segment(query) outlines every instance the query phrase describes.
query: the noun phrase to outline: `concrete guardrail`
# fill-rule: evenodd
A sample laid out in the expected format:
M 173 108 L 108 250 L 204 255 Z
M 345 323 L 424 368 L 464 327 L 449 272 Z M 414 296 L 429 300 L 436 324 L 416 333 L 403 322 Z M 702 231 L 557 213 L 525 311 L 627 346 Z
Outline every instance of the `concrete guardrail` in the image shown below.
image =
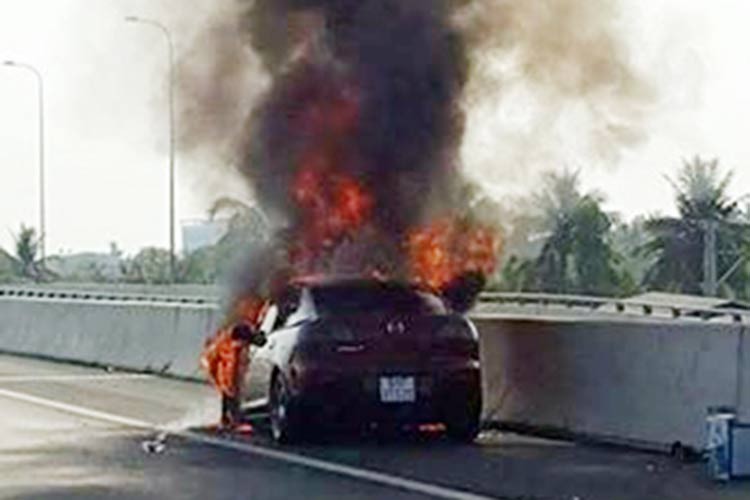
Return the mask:
M 616 300 L 520 294 L 486 294 L 472 315 L 481 335 L 486 419 L 522 427 L 560 431 L 614 441 L 661 447 L 678 443 L 699 448 L 703 445 L 705 412 L 709 406 L 726 405 L 738 408 L 740 416 L 750 418 L 750 345 L 747 338 L 748 311 L 716 309 L 673 308 L 658 304 L 627 304 L 619 311 Z M 189 377 L 199 376 L 198 359 L 203 342 L 221 320 L 216 297 L 100 293 L 82 290 L 52 290 L 0 287 L 0 350 Z M 574 313 L 558 316 L 557 307 Z

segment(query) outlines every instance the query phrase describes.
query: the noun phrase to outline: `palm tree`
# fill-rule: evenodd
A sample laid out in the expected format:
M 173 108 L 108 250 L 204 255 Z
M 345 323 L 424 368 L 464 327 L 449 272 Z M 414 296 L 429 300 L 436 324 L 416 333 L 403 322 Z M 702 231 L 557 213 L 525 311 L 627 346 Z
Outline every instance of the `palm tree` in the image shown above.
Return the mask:
M 611 294 L 616 292 L 618 275 L 614 265 L 616 257 L 609 244 L 608 237 L 612 224 L 611 217 L 601 209 L 603 197 L 597 193 L 582 193 L 580 186 L 580 174 L 576 171 L 565 170 L 561 174 L 549 173 L 544 180 L 543 189 L 536 199 L 549 235 L 537 260 L 537 286 L 543 291 L 561 293 Z
M 227 232 L 224 238 L 231 238 L 237 236 L 238 233 L 247 236 L 264 239 L 267 237 L 270 230 L 270 223 L 268 219 L 265 215 L 258 207 L 230 197 L 223 197 L 216 200 L 209 210 L 209 216 L 212 220 L 216 218 L 221 214 L 229 214 Z
M 524 262 L 517 259 L 510 259 L 504 272 L 504 278 L 512 282 L 505 285 L 515 288 L 527 288 L 551 293 L 617 294 L 621 276 L 617 269 L 618 258 L 608 242 L 613 218 L 601 209 L 602 197 L 596 193 L 582 193 L 579 172 L 566 170 L 561 173 L 547 173 L 543 180 L 541 191 L 533 197 L 536 214 L 532 215 L 531 220 L 545 240 L 537 258 Z
M 723 293 L 731 293 L 732 285 L 740 285 L 744 280 L 746 271 L 735 266 L 747 247 L 748 239 L 747 224 L 742 221 L 738 202 L 730 198 L 728 191 L 732 178 L 732 173 L 722 173 L 717 159 L 706 161 L 697 156 L 689 161 L 684 161 L 676 179 L 670 181 L 675 191 L 678 217 L 655 217 L 646 221 L 646 229 L 652 238 L 641 249 L 641 254 L 655 259 L 644 278 L 644 284 L 649 287 L 684 293 L 699 294 L 706 291 L 704 259 L 713 257 L 706 254 L 705 242 L 709 231 L 716 231 L 716 265 L 719 277 L 724 275 L 729 288 L 725 287 Z
M 42 274 L 38 261 L 39 241 L 35 229 L 22 225 L 18 235 L 14 236 L 15 242 L 15 257 L 19 267 L 18 272 L 23 277 L 35 280 L 41 280 Z

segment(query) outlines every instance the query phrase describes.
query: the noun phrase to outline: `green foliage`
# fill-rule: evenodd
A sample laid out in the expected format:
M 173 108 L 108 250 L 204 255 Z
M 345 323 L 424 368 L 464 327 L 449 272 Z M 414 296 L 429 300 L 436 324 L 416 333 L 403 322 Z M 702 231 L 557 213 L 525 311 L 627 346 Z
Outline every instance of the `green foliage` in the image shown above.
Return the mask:
M 168 250 L 156 248 L 145 248 L 132 258 L 123 263 L 123 273 L 125 281 L 129 283 L 158 284 L 167 284 L 171 282 L 170 269 L 170 254 Z
M 706 162 L 697 156 L 690 161 L 683 161 L 683 167 L 679 172 L 676 180 L 671 182 L 676 192 L 677 207 L 681 218 L 689 220 L 726 220 L 738 216 L 738 203 L 730 199 L 727 192 L 732 178 L 732 172 L 722 175 L 717 158 Z
M 34 228 L 21 225 L 19 233 L 14 236 L 15 240 L 15 257 L 17 265 L 16 274 L 23 278 L 39 281 L 43 278 L 43 273 L 38 259 L 39 247 L 39 239 Z
M 748 276 L 747 266 L 741 266 L 732 271 L 733 266 L 748 252 L 748 228 L 736 201 L 731 200 L 727 192 L 731 179 L 731 173 L 723 175 L 717 160 L 705 161 L 698 157 L 685 162 L 676 179 L 671 181 L 676 193 L 678 217 L 655 217 L 648 219 L 645 226 L 651 238 L 640 250 L 641 255 L 654 260 L 644 277 L 644 284 L 649 287 L 674 292 L 696 294 L 702 293 L 704 248 L 705 234 L 709 223 L 715 224 L 717 229 L 717 269 L 720 277 L 730 271 L 725 282 L 723 294 L 734 295 L 733 291 L 744 289 Z
M 216 244 L 196 250 L 181 258 L 177 263 L 177 271 L 176 282 L 181 283 L 210 284 L 216 283 L 232 271 L 237 259 L 250 253 L 255 246 L 263 242 L 268 234 L 268 223 L 260 211 L 255 207 L 231 198 L 220 198 L 210 210 L 211 219 L 221 215 L 227 215 L 227 230 Z M 163 249 L 148 248 L 143 250 L 133 258 L 126 260 L 123 266 L 123 275 L 128 283 L 164 284 L 170 282 L 169 269 L 169 252 Z
M 18 276 L 17 272 L 20 267 L 18 261 L 4 250 L 0 248 L 0 283 L 9 283 L 15 281 Z
M 207 247 L 199 249 L 191 253 L 181 260 L 179 266 L 180 282 L 184 283 L 205 284 L 212 284 L 217 282 L 220 265 L 219 253 L 216 246 Z
M 515 255 L 511 255 L 501 270 L 500 281 L 498 289 L 502 291 L 515 292 L 522 292 L 534 289 L 534 268 L 533 261 L 521 258 Z
M 59 278 L 67 282 L 98 283 L 114 283 L 122 279 L 121 273 L 122 255 L 118 252 L 111 252 L 107 254 L 92 252 L 84 252 L 72 254 L 54 255 L 48 257 L 45 262 L 45 266 L 50 272 L 54 272 Z
M 544 179 L 541 191 L 534 196 L 535 213 L 533 218 L 544 240 L 542 247 L 537 257 L 532 259 L 509 258 L 501 274 L 504 288 L 520 291 L 538 291 L 552 293 L 609 295 L 618 295 L 623 287 L 632 288 L 632 280 L 620 264 L 621 259 L 612 248 L 609 239 L 613 223 L 612 217 L 601 208 L 602 199 L 597 193 L 581 193 L 578 172 L 565 171 L 561 174 L 549 173 Z
M 263 243 L 269 236 L 269 225 L 264 215 L 255 207 L 232 198 L 222 198 L 217 200 L 209 211 L 211 219 L 224 214 L 227 218 L 227 229 L 225 233 L 215 245 L 197 250 L 184 258 L 180 264 L 180 282 L 210 284 L 219 281 L 233 271 L 237 260 L 251 253 L 256 246 Z
M 633 294 L 637 293 L 647 271 L 653 264 L 654 259 L 645 257 L 639 250 L 647 243 L 649 237 L 646 227 L 646 221 L 645 217 L 640 216 L 628 223 L 617 220 L 615 221 L 609 238 L 613 250 L 618 257 L 617 267 L 624 273 L 622 285 L 624 294 Z

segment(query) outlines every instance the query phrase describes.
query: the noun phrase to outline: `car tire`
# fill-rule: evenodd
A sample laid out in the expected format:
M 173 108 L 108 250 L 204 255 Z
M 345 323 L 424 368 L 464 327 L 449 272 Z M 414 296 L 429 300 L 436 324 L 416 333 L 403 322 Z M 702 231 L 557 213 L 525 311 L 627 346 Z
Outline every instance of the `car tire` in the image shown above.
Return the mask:
M 472 401 L 462 412 L 452 413 L 447 416 L 445 424 L 446 426 L 446 435 L 451 439 L 459 442 L 470 443 L 476 439 L 480 431 L 481 407 L 481 402 L 477 401 Z
M 479 419 L 468 417 L 461 419 L 457 419 L 452 422 L 449 421 L 446 425 L 446 435 L 452 440 L 464 443 L 472 443 L 477 437 L 480 430 L 480 426 Z
M 289 386 L 282 374 L 278 374 L 273 379 L 270 390 L 269 398 L 271 433 L 275 442 L 282 444 L 290 444 L 300 439 L 301 435 L 301 431 L 298 413 L 294 400 L 289 390 Z

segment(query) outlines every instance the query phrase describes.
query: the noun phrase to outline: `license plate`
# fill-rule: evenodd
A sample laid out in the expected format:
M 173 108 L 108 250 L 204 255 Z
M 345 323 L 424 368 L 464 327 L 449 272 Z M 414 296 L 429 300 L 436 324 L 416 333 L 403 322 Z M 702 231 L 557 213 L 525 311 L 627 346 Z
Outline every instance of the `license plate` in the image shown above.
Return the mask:
M 391 377 L 380 377 L 379 384 L 380 400 L 384 403 L 403 403 L 414 402 L 416 399 L 416 387 L 415 378 L 411 376 L 393 376 Z

